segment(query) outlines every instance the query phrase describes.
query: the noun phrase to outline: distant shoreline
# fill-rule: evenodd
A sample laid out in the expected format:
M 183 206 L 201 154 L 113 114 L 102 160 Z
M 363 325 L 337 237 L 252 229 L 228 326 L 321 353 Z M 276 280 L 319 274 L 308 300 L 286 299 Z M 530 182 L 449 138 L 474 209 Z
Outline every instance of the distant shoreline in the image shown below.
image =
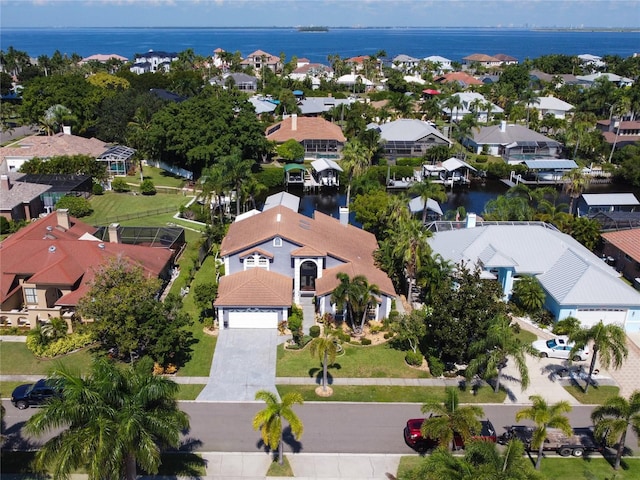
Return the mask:
M 440 26 L 410 27 L 406 26 L 366 27 L 353 26 L 327 27 L 271 26 L 273 27 L 245 26 L 224 27 L 220 26 L 212 27 L 208 26 L 190 27 L 175 26 L 153 27 L 147 26 L 114 26 L 84 27 L 54 26 L 52 27 L 5 27 L 4 30 L 57 30 L 61 29 L 80 30 L 110 30 L 114 29 L 123 30 L 294 30 L 320 28 L 329 30 L 485 30 L 539 31 L 543 32 L 547 31 L 562 32 L 617 33 L 640 32 L 640 26 L 636 27 L 523 27 L 489 26 L 485 27 L 479 26 L 466 27 L 462 26 Z

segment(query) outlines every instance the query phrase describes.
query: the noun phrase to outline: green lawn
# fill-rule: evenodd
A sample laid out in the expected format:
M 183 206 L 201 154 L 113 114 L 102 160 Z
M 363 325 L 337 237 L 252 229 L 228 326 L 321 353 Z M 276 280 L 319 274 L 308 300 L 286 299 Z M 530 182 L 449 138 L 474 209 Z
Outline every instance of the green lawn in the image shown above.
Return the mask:
M 39 375 L 46 376 L 53 367 L 59 363 L 78 370 L 82 373 L 86 372 L 92 360 L 88 347 L 82 350 L 65 356 L 58 359 L 38 359 L 28 350 L 25 343 L 2 342 L 0 349 L 0 374 L 4 375 L 21 374 Z
M 186 181 L 184 178 L 177 176 L 158 168 L 149 166 L 145 166 L 143 169 L 143 178 L 152 180 L 156 187 L 160 186 L 182 188 Z M 125 181 L 128 183 L 140 184 L 140 178 L 139 173 L 136 168 L 136 175 L 125 177 Z
M 363 402 L 399 402 L 414 403 L 441 402 L 445 400 L 444 387 L 411 387 L 389 386 L 332 386 L 333 392 L 332 397 L 320 397 L 315 394 L 315 385 L 276 385 L 280 396 L 293 391 L 300 393 L 306 401 Z M 469 391 L 459 391 L 460 403 L 503 403 L 506 396 L 504 390 L 495 395 L 490 387 L 483 387 L 478 390 L 478 394 L 474 395 Z
M 583 389 L 584 385 L 582 381 L 580 386 L 570 385 L 572 386 L 563 387 L 582 404 L 595 404 L 600 405 L 610 398 L 619 395 L 619 387 L 615 386 L 597 386 L 591 385 L 589 388 L 587 393 L 585 394 Z
M 429 374 L 425 371 L 412 368 L 406 365 L 404 360 L 405 352 L 393 349 L 387 344 L 366 347 L 343 344 L 344 354 L 337 357 L 336 362 L 329 367 L 329 372 L 333 377 L 352 378 L 428 378 Z M 317 357 L 311 356 L 308 345 L 305 349 L 297 351 L 284 350 L 283 346 L 279 344 L 277 355 L 277 367 L 276 372 L 278 377 L 295 377 L 314 376 L 321 368 L 321 364 Z
M 537 336 L 533 333 L 527 330 L 523 329 L 521 329 L 519 333 L 516 335 L 519 340 L 523 343 L 526 344 L 530 344 L 537 340 Z
M 206 385 L 200 384 L 179 384 L 179 391 L 177 397 L 178 400 L 195 400 L 205 386 Z
M 103 224 L 114 221 L 117 221 L 123 224 L 128 216 L 135 216 L 136 225 L 140 225 L 141 218 L 136 216 L 147 212 L 151 212 L 171 208 L 170 221 L 174 221 L 171 216 L 177 212 L 181 206 L 186 204 L 191 198 L 178 194 L 158 194 L 149 196 L 143 195 L 134 195 L 127 193 L 105 192 L 105 195 L 94 195 L 90 201 L 91 205 L 94 210 L 92 214 L 81 219 L 84 222 L 92 225 Z
M 276 460 L 271 463 L 268 470 L 266 474 L 267 477 L 294 477 L 294 473 L 291 467 L 288 459 L 286 455 L 283 455 L 283 463 L 281 466 Z
M 640 459 L 635 458 L 623 460 L 623 467 L 616 473 L 607 460 L 599 456 L 591 458 L 546 458 L 542 460 L 541 472 L 550 480 L 631 480 L 640 480 Z M 401 480 L 405 478 L 408 471 L 418 466 L 424 458 L 417 455 L 402 457 L 397 472 L 397 478 Z

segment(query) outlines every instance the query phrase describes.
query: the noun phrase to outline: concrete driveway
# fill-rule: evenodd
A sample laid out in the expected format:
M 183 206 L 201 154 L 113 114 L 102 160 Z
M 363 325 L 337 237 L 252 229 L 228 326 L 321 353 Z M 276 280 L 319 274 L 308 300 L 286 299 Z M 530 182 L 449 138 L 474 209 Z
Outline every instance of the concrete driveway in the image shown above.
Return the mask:
M 208 383 L 197 398 L 198 401 L 227 401 L 232 402 L 255 401 L 255 393 L 260 390 L 268 390 L 277 394 L 275 386 L 277 345 L 278 333 L 276 329 L 228 329 L 220 330 L 216 346 Z

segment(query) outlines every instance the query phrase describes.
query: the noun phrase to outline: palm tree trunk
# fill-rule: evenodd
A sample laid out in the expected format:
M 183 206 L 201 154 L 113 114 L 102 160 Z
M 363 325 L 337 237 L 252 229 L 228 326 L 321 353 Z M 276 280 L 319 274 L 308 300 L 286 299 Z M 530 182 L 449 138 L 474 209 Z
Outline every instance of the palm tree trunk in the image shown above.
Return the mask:
M 540 445 L 538 449 L 538 453 L 536 461 L 535 468 L 536 470 L 540 470 L 542 456 L 543 454 L 544 440 Z
M 425 201 L 422 216 L 422 220 L 423 226 L 426 222 L 427 212 L 427 203 L 428 199 L 425 199 Z
M 494 389 L 494 393 L 498 393 L 499 391 L 501 379 L 502 372 L 502 368 L 499 368 L 495 386 Z
M 627 430 L 625 429 L 622 434 L 621 438 L 620 438 L 617 450 L 616 455 L 614 466 L 614 470 L 618 470 L 620 466 L 621 462 L 621 458 L 623 454 L 626 441 L 626 432 Z
M 328 372 L 327 374 L 328 368 L 328 351 L 325 349 L 323 361 L 323 392 L 326 391 L 326 387 L 328 378 Z
M 368 308 L 368 304 L 367 304 L 364 309 L 364 311 L 361 319 L 360 328 L 360 333 L 362 334 L 364 331 L 364 326 L 366 321 L 366 317 Z
M 598 349 L 594 344 L 592 359 L 590 365 L 589 372 L 587 378 L 585 387 L 584 392 L 586 394 L 591 383 L 592 379 L 592 375 L 595 368 L 596 361 L 597 357 L 597 353 Z
M 283 465 L 283 446 L 282 431 L 281 429 L 280 435 L 280 439 L 278 447 L 278 463 L 281 465 Z
M 125 459 L 125 476 L 126 480 L 136 480 L 137 476 L 136 465 L 136 460 L 133 454 L 129 453 Z

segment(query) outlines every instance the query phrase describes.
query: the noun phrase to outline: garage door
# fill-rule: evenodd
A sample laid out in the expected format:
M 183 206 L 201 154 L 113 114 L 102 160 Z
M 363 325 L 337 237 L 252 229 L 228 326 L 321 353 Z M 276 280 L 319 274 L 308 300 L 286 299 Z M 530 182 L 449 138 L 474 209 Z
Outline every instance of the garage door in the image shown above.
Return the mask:
M 278 324 L 278 312 L 274 310 L 275 311 L 256 310 L 252 311 L 244 310 L 246 311 L 232 311 L 228 312 L 228 328 L 271 328 L 276 329 Z
M 589 327 L 597 323 L 601 320 L 606 324 L 615 323 L 623 325 L 626 319 L 627 314 L 627 310 L 596 310 L 578 309 L 577 313 L 577 317 L 585 327 Z

